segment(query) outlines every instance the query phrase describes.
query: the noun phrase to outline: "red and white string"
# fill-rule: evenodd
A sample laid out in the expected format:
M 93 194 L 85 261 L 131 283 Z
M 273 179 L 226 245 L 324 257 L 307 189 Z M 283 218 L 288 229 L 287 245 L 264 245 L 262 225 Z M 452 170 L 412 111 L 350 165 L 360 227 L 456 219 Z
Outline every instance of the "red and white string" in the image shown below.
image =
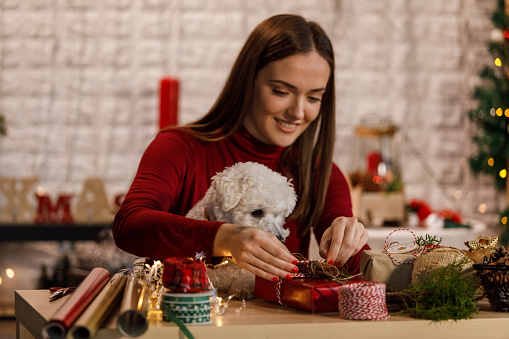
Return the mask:
M 416 250 L 409 251 L 413 254 L 414 258 L 412 261 L 405 261 L 403 262 L 395 259 L 388 250 L 388 249 L 394 245 L 398 245 L 400 243 L 398 242 L 387 243 L 389 238 L 393 233 L 400 231 L 407 231 L 411 233 L 414 238 L 414 243 L 417 243 L 417 238 L 415 234 L 410 230 L 405 228 L 400 228 L 393 231 L 386 237 L 385 242 L 384 249 L 389 256 L 393 263 L 406 264 L 413 264 L 413 262 L 417 259 L 417 255 L 418 251 Z
M 389 316 L 386 304 L 386 285 L 382 283 L 372 282 L 360 282 L 358 283 L 351 283 L 340 286 L 338 290 L 338 303 L 339 317 L 343 319 L 352 320 L 385 320 L 389 318 Z

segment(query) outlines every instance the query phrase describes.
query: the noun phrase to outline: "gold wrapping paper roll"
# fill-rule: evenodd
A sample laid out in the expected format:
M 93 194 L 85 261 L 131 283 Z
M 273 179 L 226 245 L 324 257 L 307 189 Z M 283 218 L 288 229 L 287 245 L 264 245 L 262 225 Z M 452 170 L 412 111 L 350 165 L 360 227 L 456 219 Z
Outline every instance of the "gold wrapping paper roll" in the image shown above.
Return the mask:
M 63 339 L 68 335 L 68 330 L 78 317 L 83 313 L 86 308 L 100 292 L 110 279 L 111 275 L 108 270 L 100 267 L 97 267 L 92 270 L 65 302 L 55 313 L 41 331 L 42 338 L 47 339 Z
M 89 306 L 79 318 L 69 332 L 72 339 L 85 339 L 92 338 L 111 312 L 118 302 L 120 300 L 127 278 L 126 274 L 120 273 L 115 274 Z
M 136 337 L 141 335 L 148 329 L 148 323 L 147 316 L 150 298 L 150 290 L 148 285 L 144 279 L 140 280 L 133 275 L 128 278 L 125 288 L 124 294 L 120 308 L 120 313 L 117 319 L 117 329 L 120 334 L 127 337 Z

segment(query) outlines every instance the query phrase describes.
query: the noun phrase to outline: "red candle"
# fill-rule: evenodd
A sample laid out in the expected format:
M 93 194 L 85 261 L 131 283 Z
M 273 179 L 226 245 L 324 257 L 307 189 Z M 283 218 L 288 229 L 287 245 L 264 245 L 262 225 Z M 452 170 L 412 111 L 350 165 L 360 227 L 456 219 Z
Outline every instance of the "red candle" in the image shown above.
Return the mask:
M 178 101 L 179 83 L 177 79 L 169 77 L 165 77 L 161 79 L 160 88 L 160 111 L 159 126 L 161 129 L 168 126 L 173 126 L 177 125 L 178 121 Z
M 367 171 L 372 174 L 377 174 L 378 172 L 378 166 L 382 161 L 382 157 L 379 152 L 373 151 L 367 155 Z

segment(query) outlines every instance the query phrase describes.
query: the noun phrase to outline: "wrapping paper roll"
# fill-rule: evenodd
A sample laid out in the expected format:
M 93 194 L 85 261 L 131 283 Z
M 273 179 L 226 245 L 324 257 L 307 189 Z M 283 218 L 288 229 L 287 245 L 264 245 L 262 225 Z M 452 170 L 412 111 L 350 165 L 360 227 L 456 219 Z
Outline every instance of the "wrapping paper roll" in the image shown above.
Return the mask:
M 109 271 L 101 267 L 97 267 L 92 270 L 60 308 L 55 313 L 43 328 L 41 334 L 44 339 L 61 339 L 65 338 L 70 327 L 92 301 L 100 292 L 107 283 L 111 277 Z
M 75 339 L 85 339 L 92 338 L 116 305 L 120 299 L 126 283 L 127 276 L 122 273 L 116 273 L 113 277 L 92 302 L 77 320 L 69 332 L 71 337 Z
M 149 295 L 146 287 L 144 292 L 144 285 L 147 284 L 138 279 L 133 275 L 128 278 L 120 308 L 120 313 L 117 319 L 117 329 L 120 334 L 127 337 L 136 337 L 141 335 L 148 329 L 148 322 L 147 317 L 149 302 Z

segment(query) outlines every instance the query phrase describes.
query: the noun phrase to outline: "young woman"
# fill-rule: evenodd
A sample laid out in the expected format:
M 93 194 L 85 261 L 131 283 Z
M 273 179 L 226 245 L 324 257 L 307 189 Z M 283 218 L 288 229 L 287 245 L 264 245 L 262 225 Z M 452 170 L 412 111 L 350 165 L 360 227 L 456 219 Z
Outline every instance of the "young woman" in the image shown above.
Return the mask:
M 141 160 L 137 174 L 115 219 L 113 230 L 116 243 L 120 248 L 135 255 L 161 259 L 174 256 L 191 257 L 203 251 L 208 259 L 214 257 L 233 256 L 239 266 L 263 278 L 276 281 L 287 277 L 295 268 L 296 259 L 291 253 L 299 252 L 307 256 L 310 232 L 312 226 L 320 245 L 320 253 L 328 262 L 340 265 L 347 264 L 351 273 L 358 271 L 360 251 L 367 248 L 368 232 L 353 216 L 348 185 L 342 173 L 332 160 L 335 131 L 335 115 L 334 56 L 331 42 L 319 25 L 294 15 L 277 15 L 264 21 L 253 30 L 235 62 L 228 79 L 216 102 L 206 115 L 194 123 L 161 131 L 147 148 Z M 212 176 L 236 162 L 257 161 L 293 180 L 298 196 L 297 206 L 285 225 L 291 232 L 284 245 L 272 235 L 260 229 L 218 222 L 192 220 L 183 216 L 203 197 L 210 184 Z

